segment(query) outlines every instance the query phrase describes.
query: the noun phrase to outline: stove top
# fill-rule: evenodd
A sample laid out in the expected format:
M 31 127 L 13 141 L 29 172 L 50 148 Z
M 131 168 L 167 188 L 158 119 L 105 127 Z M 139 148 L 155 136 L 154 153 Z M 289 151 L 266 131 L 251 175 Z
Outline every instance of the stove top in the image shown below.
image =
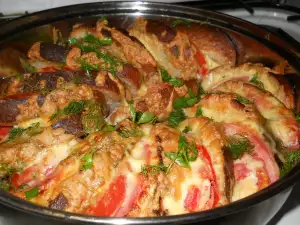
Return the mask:
M 187 6 L 197 7 L 206 9 L 219 11 L 233 16 L 238 17 L 259 25 L 271 32 L 275 33 L 285 40 L 300 52 L 300 0 L 207 0 L 197 1 L 175 0 L 153 0 L 157 2 L 170 2 Z M 75 4 L 90 2 L 97 2 L 100 0 L 50 0 L 46 1 L 34 0 L 28 0 L 24 1 L 20 0 L 0 0 L 0 24 L 24 14 L 46 9 Z M 300 220 L 300 182 L 293 190 L 290 196 L 281 209 L 267 225 L 298 225 Z M 6 207 L 0 206 L 0 225 L 14 225 L 18 224 L 27 225 L 66 225 L 61 221 L 55 222 L 30 216 L 28 214 L 15 211 Z

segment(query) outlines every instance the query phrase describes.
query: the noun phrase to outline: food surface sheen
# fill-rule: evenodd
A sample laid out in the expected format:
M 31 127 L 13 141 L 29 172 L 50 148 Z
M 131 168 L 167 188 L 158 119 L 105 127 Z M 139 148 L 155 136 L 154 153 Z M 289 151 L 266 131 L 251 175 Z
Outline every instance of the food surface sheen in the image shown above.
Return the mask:
M 53 27 L 53 42 L 40 41 L 32 44 L 25 56 L 20 59 L 23 73 L 0 79 L 0 188 L 32 203 L 63 211 L 96 216 L 115 217 L 150 217 L 175 215 L 205 211 L 237 201 L 268 187 L 289 171 L 300 160 L 299 139 L 299 115 L 294 108 L 297 103 L 292 89 L 282 76 L 278 79 L 279 73 L 283 73 L 287 62 L 277 55 L 264 50 L 264 58 L 274 62 L 274 67 L 270 68 L 255 60 L 260 53 L 253 50 L 247 54 L 246 42 L 242 37 L 203 22 L 195 23 L 179 19 L 159 21 L 139 18 L 126 30 L 113 27 L 108 19 L 103 17 L 93 24 L 87 23 L 73 24 L 68 35 Z

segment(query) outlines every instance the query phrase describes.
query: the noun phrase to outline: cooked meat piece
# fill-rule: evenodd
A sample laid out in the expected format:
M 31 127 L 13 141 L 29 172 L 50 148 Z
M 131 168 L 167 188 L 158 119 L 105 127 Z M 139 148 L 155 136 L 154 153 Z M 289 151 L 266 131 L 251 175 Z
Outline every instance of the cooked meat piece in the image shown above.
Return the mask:
M 244 64 L 235 68 L 230 66 L 222 66 L 210 71 L 208 75 L 204 78 L 201 84 L 205 91 L 209 91 L 228 80 L 240 80 L 251 83 L 271 93 L 282 102 L 289 108 L 294 108 L 294 98 L 290 99 L 292 95 L 289 93 L 293 90 L 286 90 L 286 88 L 278 82 L 278 80 L 270 74 L 270 69 L 264 67 L 260 64 L 253 64 L 247 63 L 249 64 Z
M 172 110 L 173 101 L 175 100 L 176 94 L 173 88 L 166 84 L 160 84 L 152 87 L 148 89 L 146 94 L 145 95 L 134 100 L 134 103 L 137 111 L 145 112 L 147 111 L 152 113 L 157 116 L 159 120 L 163 120 L 166 119 Z
M 41 43 L 40 46 L 40 56 L 45 59 L 50 61 L 59 62 L 65 62 L 67 53 L 68 53 L 68 49 L 60 45 L 57 45 L 49 43 Z
M 81 52 L 80 48 L 76 47 L 73 47 L 68 53 L 66 57 L 66 65 L 73 70 L 77 70 L 80 69 L 80 63 L 78 62 L 78 58 L 79 60 L 81 56 Z
M 273 51 L 266 47 L 260 43 L 247 37 L 235 32 L 225 31 L 231 38 L 236 48 L 237 56 L 237 65 L 239 65 L 250 62 L 251 63 L 261 63 L 265 66 L 271 68 L 273 73 L 284 74 L 285 70 L 289 63 L 279 55 Z
M 228 81 L 218 86 L 215 90 L 223 92 L 235 93 L 249 100 L 249 105 L 252 101 L 260 113 L 266 120 L 266 125 L 276 139 L 277 139 L 286 147 L 290 149 L 299 149 L 299 134 L 300 130 L 294 115 L 292 111 L 284 106 L 278 99 L 268 92 L 266 92 L 250 84 L 237 81 Z
M 49 208 L 60 210 L 64 210 L 68 205 L 68 201 L 66 197 L 65 197 L 63 193 L 60 193 L 55 199 L 49 202 Z
M 122 81 L 128 86 L 128 88 L 132 94 L 135 94 L 137 92 L 141 85 L 142 79 L 142 77 L 138 69 L 137 69 L 130 64 L 124 64 L 123 67 L 122 71 L 118 72 L 117 71 L 117 75 L 120 79 Z
M 212 69 L 220 65 L 230 65 L 235 66 L 236 60 L 236 53 L 235 48 L 231 41 L 223 30 L 219 28 L 210 25 L 202 24 L 192 24 L 188 27 L 181 25 L 179 29 L 187 34 L 190 41 L 196 48 L 199 51 L 203 54 L 207 64 L 208 64 L 208 70 Z
M 178 31 L 174 39 L 165 39 L 168 40 L 173 40 L 166 43 L 159 40 L 155 34 L 147 32 L 148 21 L 143 19 L 137 19 L 134 26 L 129 31 L 130 35 L 136 37 L 146 48 L 153 56 L 161 66 L 167 70 L 171 76 L 173 76 L 184 79 L 184 80 L 195 79 L 197 74 L 198 66 L 195 59 L 195 49 L 191 45 L 189 41 L 188 37 L 185 33 Z M 176 46 L 176 53 L 174 56 L 174 46 Z M 166 32 L 159 36 L 170 36 L 165 34 Z M 167 29 L 163 25 L 161 25 L 162 29 Z
M 66 133 L 72 134 L 79 137 L 83 135 L 84 135 L 83 124 L 82 126 L 81 116 L 77 114 L 78 115 L 72 115 L 68 117 L 58 121 L 52 125 L 52 127 L 53 129 L 62 128 L 64 129 Z

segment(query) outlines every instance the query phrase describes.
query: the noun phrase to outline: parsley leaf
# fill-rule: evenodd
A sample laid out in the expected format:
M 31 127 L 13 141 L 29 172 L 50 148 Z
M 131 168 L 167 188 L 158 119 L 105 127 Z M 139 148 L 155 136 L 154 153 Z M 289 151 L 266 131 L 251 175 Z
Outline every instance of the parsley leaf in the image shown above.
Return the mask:
M 150 165 L 146 164 L 142 166 L 141 173 L 142 175 L 147 176 L 148 174 L 154 176 L 158 174 L 162 171 L 162 172 L 166 172 L 167 168 L 166 166 L 165 168 L 165 166 L 161 164 L 162 165 Z
M 68 115 L 77 114 L 83 111 L 85 107 L 86 103 L 86 101 L 72 101 L 74 102 L 70 102 L 68 106 L 66 106 L 62 111 L 59 107 L 57 110 L 54 114 L 51 115 L 50 120 L 51 121 L 64 115 Z
M 182 109 L 174 109 L 170 114 L 168 118 L 168 122 L 169 126 L 173 127 L 177 127 L 179 123 L 186 119 L 186 117 Z
M 93 149 L 85 154 L 81 159 L 82 162 L 83 160 L 83 164 L 80 169 L 81 170 L 87 170 L 91 168 L 92 168 L 93 164 L 93 158 L 94 154 L 97 150 L 97 148 L 93 148 Z
M 108 21 L 107 16 L 101 16 L 98 20 L 99 22 Z
M 9 133 L 9 136 L 7 141 L 10 142 L 20 137 L 25 134 L 29 136 L 33 136 L 37 134 L 41 133 L 42 129 L 40 126 L 40 123 L 34 123 L 29 127 L 25 129 L 26 128 L 16 127 L 11 129 Z
M 196 147 L 196 145 L 194 141 L 190 142 L 188 142 L 185 136 L 180 136 L 178 142 L 178 151 L 176 152 L 166 152 L 164 153 L 167 158 L 168 158 L 179 165 L 186 168 L 190 168 L 189 162 L 195 161 L 197 159 L 198 155 L 198 151 Z
M 183 131 L 181 132 L 186 133 L 187 133 L 191 131 L 192 130 L 191 127 L 187 126 L 183 129 Z
M 248 99 L 241 96 L 237 96 L 235 100 L 240 103 L 243 104 L 249 104 L 250 102 Z
M 157 121 L 157 117 L 151 113 L 149 112 L 145 112 L 143 113 L 142 113 L 140 117 L 138 119 L 137 124 L 153 123 L 155 123 Z
M 200 106 L 197 106 L 197 109 L 195 115 L 197 117 L 204 115 L 203 114 L 202 110 Z
M 12 128 L 9 133 L 8 141 L 11 141 L 18 138 L 23 134 L 25 130 L 24 128 L 16 127 L 14 128 Z
M 190 22 L 186 20 L 178 19 L 176 20 L 174 20 L 171 24 L 172 27 L 176 27 L 178 25 L 182 24 L 186 26 L 188 29 L 190 26 Z
M 295 116 L 295 118 L 298 124 L 300 125 L 300 113 L 298 112 L 294 109 L 293 112 Z
M 10 187 L 10 185 L 7 180 L 3 179 L 1 179 L 0 182 L 0 189 L 4 190 L 5 191 L 9 191 Z
M 228 143 L 227 147 L 231 153 L 233 159 L 237 159 L 241 157 L 243 153 L 250 153 L 253 149 L 254 147 L 249 141 L 246 137 L 242 137 L 232 136 L 227 139 Z
M 179 87 L 183 85 L 185 83 L 180 79 L 175 77 L 171 77 L 168 72 L 164 69 L 161 68 L 160 71 L 161 77 L 163 82 L 166 82 L 175 87 Z
M 39 191 L 38 187 L 35 187 L 30 190 L 25 192 L 25 196 L 27 200 L 29 200 L 37 196 L 38 196 L 39 192 Z
M 254 74 L 250 81 L 250 83 L 254 84 L 254 85 L 263 90 L 264 88 L 264 86 L 262 82 L 260 81 L 259 81 L 258 77 L 258 73 Z
M 295 150 L 291 152 L 288 152 L 286 158 L 286 162 L 281 166 L 280 171 L 280 175 L 283 176 L 287 174 L 299 161 L 300 163 L 300 150 Z
M 124 138 L 135 137 L 139 137 L 143 136 L 143 134 L 142 130 L 141 130 L 136 127 L 130 128 L 124 127 L 120 127 L 117 131 L 120 136 Z

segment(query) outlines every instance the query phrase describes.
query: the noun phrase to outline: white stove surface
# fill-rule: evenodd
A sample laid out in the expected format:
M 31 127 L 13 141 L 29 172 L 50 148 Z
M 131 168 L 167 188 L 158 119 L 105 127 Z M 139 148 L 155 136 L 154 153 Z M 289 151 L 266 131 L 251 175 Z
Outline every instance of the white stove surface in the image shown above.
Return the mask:
M 294 14 L 283 10 L 272 10 L 264 8 L 255 9 L 255 12 L 252 16 L 248 11 L 240 9 L 236 10 L 224 10 L 223 12 L 249 21 L 258 24 L 273 26 L 281 28 L 294 38 L 300 42 L 300 21 L 294 22 L 286 22 L 286 16 Z M 14 14 L 22 14 L 26 11 L 30 13 L 33 12 L 67 5 L 91 2 L 98 2 L 99 0 L 25 0 L 0 0 L 0 12 L 5 15 Z M 267 225 L 300 225 L 300 183 L 295 187 L 287 201 L 279 212 Z M 10 218 L 4 218 L 0 213 L 0 225 L 6 225 L 11 222 L 14 215 Z M 300 7 L 300 0 L 286 0 L 287 3 Z M 189 0 L 151 0 L 155 2 L 180 2 L 187 1 Z M 31 222 L 25 225 L 33 225 Z M 105 1 L 112 1 L 110 0 L 102 0 Z M 253 224 L 257 225 L 261 224 Z

